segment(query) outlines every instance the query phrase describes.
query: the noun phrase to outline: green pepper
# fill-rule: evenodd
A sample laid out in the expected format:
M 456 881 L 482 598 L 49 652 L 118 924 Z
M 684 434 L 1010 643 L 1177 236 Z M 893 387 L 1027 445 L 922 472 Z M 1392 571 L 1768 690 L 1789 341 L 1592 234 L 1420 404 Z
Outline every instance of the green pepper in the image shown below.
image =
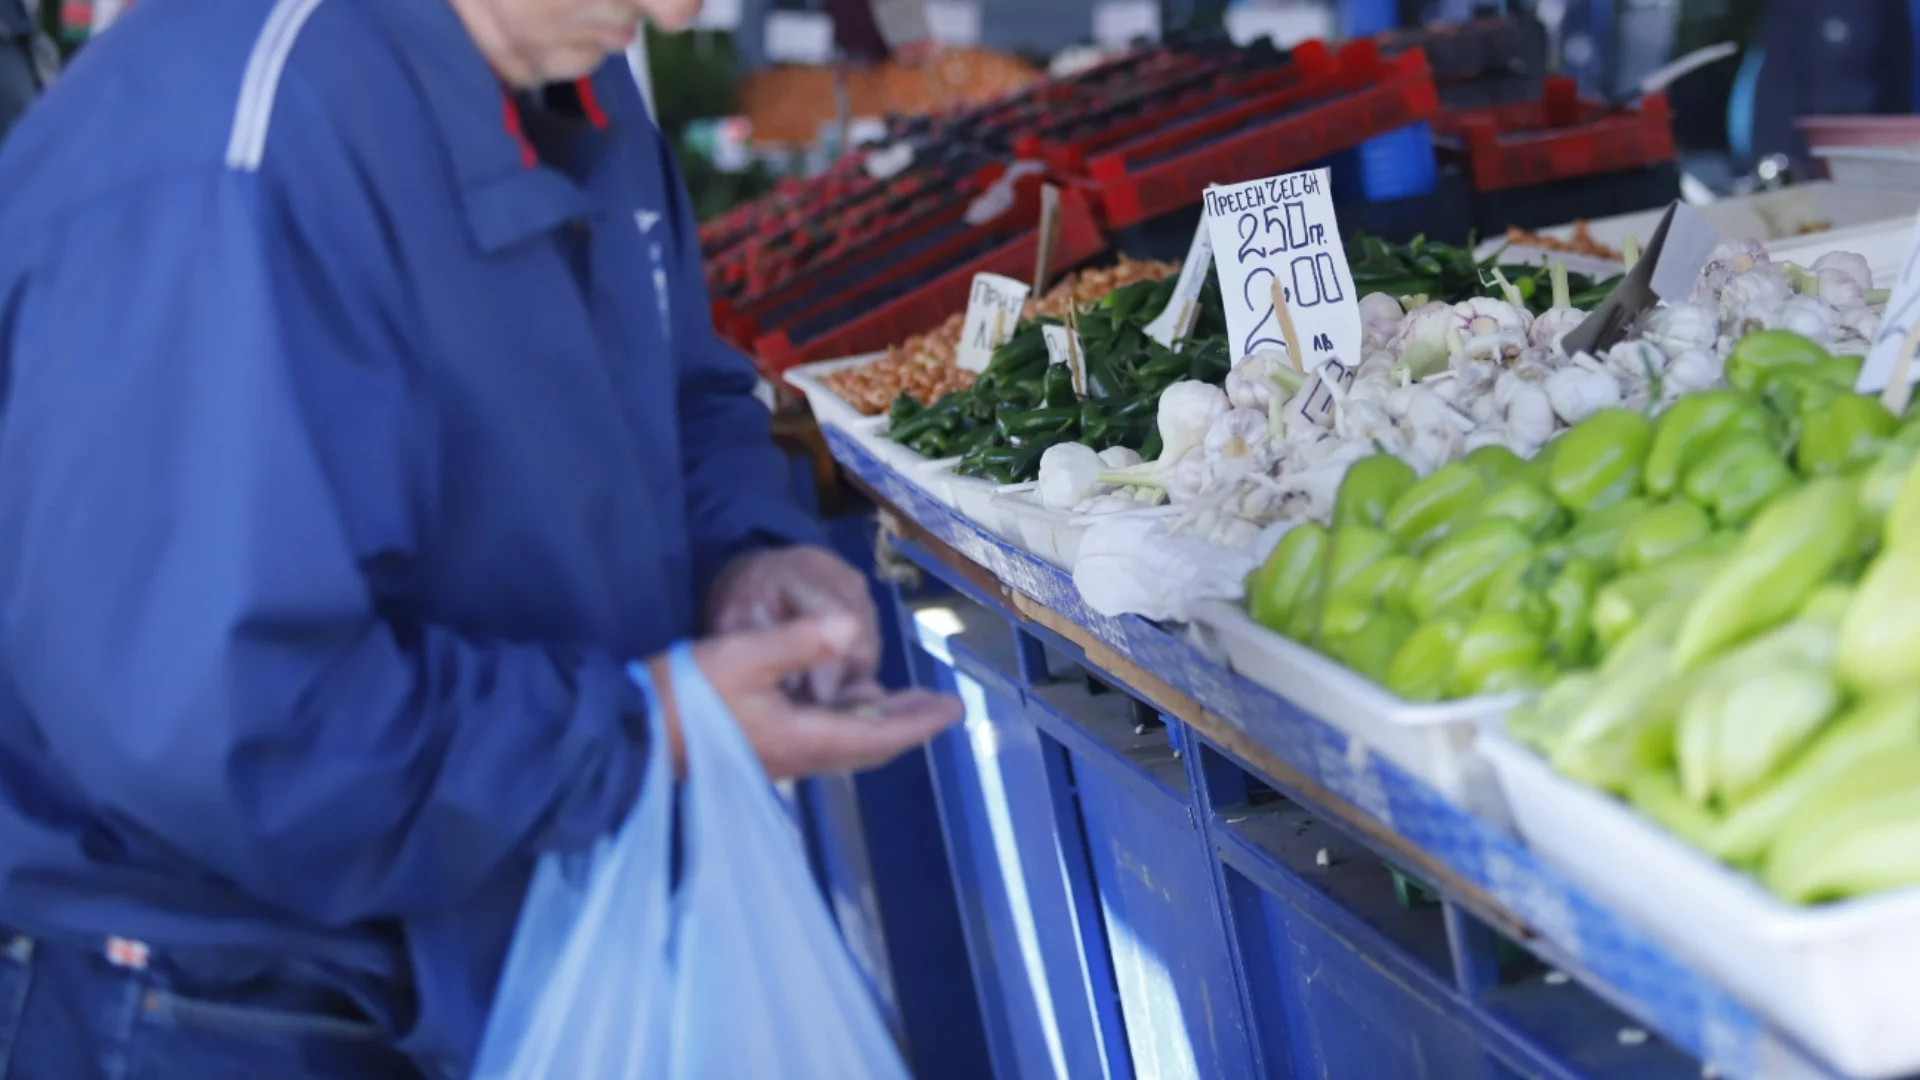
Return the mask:
M 1010 440 L 1020 440 L 1069 432 L 1079 423 L 1080 408 L 1076 403 L 1021 411 L 1004 408 L 998 413 L 997 424 L 1000 433 Z
M 1685 472 L 1716 443 L 1732 431 L 1743 431 L 1759 436 L 1767 436 L 1769 427 L 1765 414 L 1751 398 L 1737 391 L 1711 390 L 1683 396 L 1657 420 L 1642 479 L 1649 494 L 1664 498 L 1678 491 Z
M 1769 850 L 1762 877 L 1766 887 L 1790 903 L 1805 903 L 1897 889 L 1920 881 L 1920 748 L 1902 747 L 1855 764 L 1818 798 L 1803 802 Z
M 1823 409 L 1802 416 L 1799 439 L 1795 452 L 1795 465 L 1800 474 L 1807 477 L 1856 472 L 1870 464 L 1880 447 L 1898 428 L 1898 420 L 1876 398 L 1849 393 L 1840 395 Z
M 1419 480 L 1411 466 L 1389 454 L 1376 454 L 1353 463 L 1348 469 L 1339 487 L 1333 512 L 1335 526 L 1351 523 L 1379 527 L 1393 503 Z
M 1002 482 L 1015 483 L 1030 481 L 1037 478 L 1040 459 L 1046 450 L 1053 446 L 1070 440 L 1072 436 L 1067 432 L 1054 432 L 1029 437 L 1019 446 L 1019 452 L 1013 459 L 1010 471 L 1012 479 Z
M 1748 334 L 1739 341 L 1728 357 L 1724 370 L 1728 383 L 1737 389 L 1752 391 L 1771 381 L 1783 372 L 1795 369 L 1812 369 L 1814 365 L 1830 358 L 1826 350 L 1805 337 L 1786 331 L 1762 330 Z
M 1355 634 L 1367 620 L 1381 611 L 1405 612 L 1405 596 L 1418 570 L 1418 563 L 1408 555 L 1387 554 L 1352 576 L 1338 589 L 1329 589 L 1324 600 L 1318 631 L 1323 640 L 1335 640 Z
M 1859 482 L 1859 499 L 1863 522 L 1869 549 L 1878 549 L 1892 509 L 1897 502 L 1901 489 L 1916 458 L 1920 458 L 1920 450 L 1901 441 L 1894 440 L 1883 446 L 1863 472 Z
M 1544 592 L 1547 612 L 1547 647 L 1549 657 L 1564 668 L 1584 663 L 1591 649 L 1593 634 L 1592 611 L 1600 580 L 1600 567 L 1592 561 L 1574 558 L 1563 562 Z
M 1864 363 L 1864 357 L 1859 355 L 1830 355 L 1825 358 L 1817 361 L 1812 365 L 1814 375 L 1843 390 L 1852 391 L 1858 383 L 1860 373 Z
M 1511 559 L 1496 571 L 1490 580 L 1481 601 L 1481 611 L 1517 614 L 1536 629 L 1544 632 L 1549 616 L 1546 600 L 1542 586 L 1551 573 L 1550 561 L 1527 552 Z
M 1576 514 L 1601 509 L 1632 497 L 1638 489 L 1641 471 L 1651 440 L 1651 423 L 1640 413 L 1618 408 L 1602 410 L 1559 437 L 1547 487 L 1561 504 Z
M 1164 447 L 1163 437 L 1158 429 L 1157 425 L 1148 425 L 1145 435 L 1140 444 L 1135 448 L 1144 461 L 1153 461 L 1158 459 L 1162 454 Z
M 1736 431 L 1714 444 L 1697 464 L 1686 472 L 1682 488 L 1689 499 L 1712 512 L 1715 521 L 1723 527 L 1742 527 L 1772 499 L 1792 485 L 1794 477 L 1775 449 L 1762 436 Z
M 1477 449 L 1466 455 L 1463 460 L 1482 474 L 1491 486 L 1499 486 L 1501 482 L 1513 479 L 1526 469 L 1527 462 L 1505 446 L 1489 445 Z
M 1342 594 L 1352 580 L 1382 559 L 1394 553 L 1393 541 L 1383 532 L 1370 526 L 1352 524 L 1334 528 L 1330 534 L 1328 556 L 1323 576 L 1325 580 L 1324 597 L 1330 599 Z
M 1640 571 L 1669 561 L 1706 539 L 1714 530 L 1706 512 L 1692 502 L 1676 501 L 1651 508 L 1624 528 L 1615 549 L 1615 560 L 1623 574 Z
M 1462 460 L 1443 466 L 1417 482 L 1392 503 L 1383 520 L 1383 527 L 1403 549 L 1419 553 L 1469 519 L 1476 505 L 1484 496 L 1487 485 L 1480 472 Z
M 1870 566 L 1842 620 L 1836 666 L 1850 687 L 1862 691 L 1881 689 L 1920 679 L 1920 542 L 1910 539 L 1884 549 Z
M 1156 280 L 1142 280 L 1110 291 L 1096 303 L 1105 310 L 1115 323 L 1127 323 L 1150 302 L 1159 284 Z
M 1688 800 L 1684 795 L 1675 776 L 1663 769 L 1641 771 L 1630 780 L 1624 794 L 1630 805 L 1681 840 L 1697 848 L 1704 848 L 1721 824 L 1721 819 L 1712 812 Z
M 1552 535 L 1560 530 L 1568 520 L 1566 512 L 1542 485 L 1526 478 L 1516 478 L 1498 484 L 1489 496 L 1479 503 L 1476 516 L 1479 521 L 1498 518 L 1513 521 L 1531 536 L 1540 538 Z
M 1021 455 L 1021 448 L 1001 445 L 989 447 L 970 455 L 955 467 L 960 474 L 990 479 L 1005 484 L 1014 482 L 1015 466 Z
M 1633 498 L 1576 518 L 1570 530 L 1552 545 L 1553 550 L 1568 557 L 1577 557 L 1595 561 L 1610 569 L 1621 537 L 1627 527 L 1646 513 L 1650 505 L 1644 499 Z
M 1752 796 L 1807 742 L 1839 705 L 1840 689 L 1830 670 L 1823 665 L 1777 661 L 1761 664 L 1742 659 L 1722 672 L 1707 674 L 1686 701 L 1679 719 L 1678 765 L 1684 790 L 1698 803 L 1717 793 L 1724 804 L 1736 805 Z
M 1508 736 L 1546 757 L 1551 757 L 1554 747 L 1572 719 L 1594 696 L 1600 685 L 1600 677 L 1589 671 L 1572 671 L 1564 674 L 1547 686 L 1540 695 L 1512 709 L 1505 718 L 1503 728 Z
M 1593 596 L 1590 620 L 1594 636 L 1602 650 L 1612 650 L 1658 606 L 1671 599 L 1689 601 L 1701 594 L 1726 561 L 1724 556 L 1686 558 L 1615 578 L 1597 589 Z
M 1434 702 L 1445 698 L 1456 649 L 1466 627 L 1462 621 L 1445 618 L 1423 622 L 1403 643 L 1390 662 L 1384 685 L 1399 698 L 1416 702 Z
M 1004 380 L 1013 377 L 1038 374 L 1047 366 L 1048 360 L 1044 337 L 1036 323 L 1018 332 L 1006 342 L 994 349 L 982 374 Z
M 1249 594 L 1249 612 L 1254 619 L 1269 630 L 1284 632 L 1290 618 L 1312 583 L 1320 580 L 1328 544 L 1328 530 L 1317 524 L 1309 522 L 1296 525 L 1282 537 L 1257 573 L 1259 582 Z
M 1523 530 L 1512 522 L 1497 519 L 1474 524 L 1440 542 L 1423 560 L 1419 573 L 1408 590 L 1407 603 L 1415 615 L 1425 620 L 1450 611 L 1469 611 L 1479 604 L 1491 580 L 1510 560 L 1532 551 L 1532 542 Z
M 1680 671 L 1696 667 L 1728 645 L 1777 623 L 1798 608 L 1838 565 L 1858 550 L 1859 513 L 1852 485 L 1837 479 L 1820 479 L 1767 505 L 1728 560 L 1690 609 L 1675 641 L 1674 660 Z
M 965 458 L 995 444 L 1001 437 L 997 429 L 991 426 L 983 426 L 971 430 L 951 440 L 947 448 L 950 455 L 958 455 Z
M 1084 361 L 1088 396 L 1097 399 L 1109 399 L 1121 397 L 1127 393 L 1126 382 L 1108 355 L 1104 353 L 1096 353 L 1089 346 Z
M 1823 790 L 1857 766 L 1885 753 L 1920 747 L 1920 687 L 1905 685 L 1867 695 L 1813 740 L 1786 770 L 1730 813 L 1704 845 L 1709 852 L 1729 862 L 1744 865 L 1755 863 L 1794 816 L 1797 806 L 1820 799 Z
M 1550 763 L 1562 776 L 1613 793 L 1623 793 L 1633 778 L 1650 769 L 1663 767 L 1672 754 L 1675 709 L 1670 700 L 1672 681 L 1656 650 L 1616 672 L 1603 672 L 1592 693 L 1566 723 L 1549 756 Z
M 1326 575 L 1323 564 L 1321 573 L 1313 574 L 1294 604 L 1283 633 L 1288 637 L 1303 644 L 1311 644 L 1316 640 L 1320 615 L 1322 610 L 1326 583 Z M 1329 539 L 1329 554 L 1331 549 L 1331 539 Z
M 1393 659 L 1414 628 L 1411 618 L 1400 612 L 1376 611 L 1369 614 L 1357 629 L 1345 636 L 1330 642 L 1327 648 L 1328 654 L 1356 672 L 1377 683 L 1383 683 L 1387 678 Z
M 1539 685 L 1546 646 L 1537 629 L 1520 616 L 1509 612 L 1482 612 L 1467 624 L 1457 645 L 1449 682 L 1449 691 L 1457 697 L 1507 692 Z

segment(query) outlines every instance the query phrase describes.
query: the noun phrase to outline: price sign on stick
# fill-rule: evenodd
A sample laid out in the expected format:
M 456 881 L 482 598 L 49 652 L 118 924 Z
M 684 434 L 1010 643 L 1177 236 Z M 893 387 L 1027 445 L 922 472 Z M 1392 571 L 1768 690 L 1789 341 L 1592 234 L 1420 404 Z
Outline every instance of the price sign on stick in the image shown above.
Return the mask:
M 1920 376 L 1920 365 L 1913 364 L 1911 357 L 1915 343 L 1908 341 L 1920 327 L 1920 217 L 1917 217 L 1910 249 L 1891 293 L 1880 332 L 1871 346 L 1856 385 L 1857 392 L 1866 393 L 1885 390 L 1883 401 L 1897 414 L 1904 411 L 1913 381 Z
M 976 372 L 983 371 L 991 358 L 993 350 L 1011 338 L 1017 326 L 1029 289 L 1027 284 L 997 274 L 981 273 L 974 277 L 957 357 L 959 367 Z
M 1199 309 L 1201 295 L 1208 272 L 1212 264 L 1213 248 L 1207 220 L 1203 217 L 1196 229 L 1172 295 L 1165 308 L 1144 329 L 1147 336 L 1164 346 L 1173 348 L 1190 334 Z
M 1291 344 L 1298 347 L 1305 370 L 1310 373 L 1336 357 L 1350 367 L 1359 366 L 1363 329 L 1356 293 L 1333 206 L 1328 169 L 1322 168 L 1254 181 L 1209 187 L 1205 193 L 1205 218 L 1211 239 L 1228 323 L 1230 351 L 1236 360 L 1259 352 L 1286 356 Z M 1277 285 L 1300 340 L 1290 343 L 1273 299 Z

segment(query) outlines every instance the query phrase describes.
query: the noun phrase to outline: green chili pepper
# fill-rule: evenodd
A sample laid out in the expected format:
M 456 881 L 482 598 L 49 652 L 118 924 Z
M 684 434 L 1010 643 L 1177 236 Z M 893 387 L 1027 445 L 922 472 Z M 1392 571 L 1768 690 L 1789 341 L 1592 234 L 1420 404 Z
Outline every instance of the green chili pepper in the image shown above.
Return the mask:
M 1313 582 L 1320 580 L 1328 546 L 1328 532 L 1322 526 L 1310 522 L 1297 525 L 1285 534 L 1256 573 L 1259 577 L 1256 589 L 1249 592 L 1249 614 L 1260 624 L 1276 632 L 1284 632 L 1293 614 Z
M 1497 486 L 1478 506 L 1477 517 L 1481 520 L 1500 518 L 1513 521 L 1531 536 L 1540 538 L 1552 535 L 1564 527 L 1569 519 L 1567 513 L 1542 485 L 1526 478 L 1515 478 Z
M 916 398 L 905 392 L 900 392 L 890 405 L 887 414 L 890 428 L 894 428 L 924 411 L 925 407 Z
M 1389 454 L 1376 454 L 1353 463 L 1348 469 L 1339 488 L 1333 513 L 1333 520 L 1336 526 L 1352 523 L 1376 527 L 1381 525 L 1388 510 L 1398 498 L 1418 481 L 1417 475 L 1411 466 Z
M 1539 685 L 1545 656 L 1545 643 L 1537 629 L 1522 616 L 1509 612 L 1483 612 L 1468 622 L 1456 647 L 1449 683 L 1450 693 L 1459 697 L 1506 692 Z
M 1108 399 L 1124 396 L 1126 392 L 1126 383 L 1110 358 L 1102 353 L 1096 353 L 1089 347 L 1084 363 L 1089 398 Z
M 1576 666 L 1586 662 L 1591 648 L 1593 633 L 1593 609 L 1601 575 L 1600 565 L 1588 560 L 1573 557 L 1562 564 L 1545 591 L 1547 614 L 1547 648 L 1549 656 L 1561 666 Z
M 1643 481 L 1648 493 L 1665 499 L 1679 489 L 1684 474 L 1705 452 L 1730 432 L 1741 431 L 1766 437 L 1769 427 L 1765 414 L 1753 399 L 1737 391 L 1713 390 L 1685 395 L 1658 419 L 1645 464 Z
M 960 424 L 960 414 L 956 405 L 944 404 L 925 409 L 911 416 L 900 424 L 889 428 L 888 435 L 892 440 L 904 444 L 909 444 L 929 434 L 942 434 L 952 432 Z
M 1000 432 L 1011 441 L 1070 432 L 1079 421 L 1080 409 L 1077 403 L 1022 411 L 1004 408 L 998 413 L 997 424 Z
M 1425 622 L 1406 639 L 1390 661 L 1386 674 L 1385 686 L 1403 700 L 1419 702 L 1438 702 L 1447 694 L 1455 653 L 1466 626 L 1462 621 L 1444 618 Z
M 1561 504 L 1576 514 L 1604 508 L 1633 496 L 1638 489 L 1642 468 L 1651 440 L 1651 424 L 1643 414 L 1623 409 L 1605 409 L 1560 436 L 1550 470 L 1548 488 Z
M 1898 428 L 1898 420 L 1874 397 L 1847 393 L 1839 396 L 1824 409 L 1803 416 L 1798 443 L 1795 450 L 1795 467 L 1803 477 L 1857 472 L 1870 464 L 1880 447 Z
M 1689 499 L 1712 512 L 1715 521 L 1725 527 L 1737 528 L 1745 525 L 1771 499 L 1792 485 L 1795 478 L 1772 445 L 1764 437 L 1735 430 L 1713 445 L 1695 466 L 1687 470 L 1682 488 Z
M 1520 475 L 1527 468 L 1527 461 L 1505 446 L 1489 445 L 1477 449 L 1466 455 L 1463 460 L 1482 474 L 1490 485 L 1497 486 Z
M 1002 437 L 994 426 L 981 426 L 956 437 L 949 442 L 947 449 L 950 455 L 956 454 L 965 457 L 975 453 L 995 444 Z
M 1665 563 L 1706 539 L 1714 530 L 1706 512 L 1691 502 L 1677 501 L 1651 508 L 1624 528 L 1615 549 L 1615 560 L 1622 572 L 1630 573 Z
M 1532 542 L 1523 530 L 1512 522 L 1498 519 L 1476 523 L 1439 542 L 1424 559 L 1419 574 L 1408 591 L 1408 605 L 1415 615 L 1425 620 L 1446 612 L 1471 610 L 1479 603 L 1491 579 L 1509 561 L 1532 550 Z
M 1689 610 L 1674 644 L 1674 663 L 1682 671 L 1697 667 L 1728 645 L 1775 624 L 1797 609 L 1842 561 L 1858 551 L 1859 513 L 1852 485 L 1838 479 L 1820 479 L 1769 504 L 1752 525 L 1728 561 Z
M 1036 324 L 1023 329 L 993 351 L 983 373 L 1001 379 L 1023 375 L 1039 374 L 1049 361 L 1044 338 Z
M 1824 348 L 1804 337 L 1787 331 L 1761 330 L 1748 334 L 1734 347 L 1725 364 L 1725 375 L 1729 384 L 1740 390 L 1755 390 L 1785 371 L 1797 368 L 1809 368 L 1831 358 Z
M 1074 405 L 1077 400 L 1073 384 L 1072 374 L 1067 364 L 1051 364 L 1042 378 L 1042 399 L 1044 406 L 1051 408 Z
M 1484 497 L 1487 485 L 1479 471 L 1464 461 L 1457 461 L 1443 466 L 1417 482 L 1392 503 L 1383 520 L 1383 527 L 1403 549 L 1418 553 L 1469 520 L 1477 503 Z
M 1135 448 L 1144 460 L 1149 461 L 1157 460 L 1164 450 L 1163 437 L 1158 429 L 1157 425 L 1149 425 L 1147 431 L 1140 445 Z
M 992 479 L 1000 483 L 1013 483 L 1015 465 L 1021 455 L 1021 448 L 1001 445 L 984 448 L 959 463 L 956 469 L 960 474 Z

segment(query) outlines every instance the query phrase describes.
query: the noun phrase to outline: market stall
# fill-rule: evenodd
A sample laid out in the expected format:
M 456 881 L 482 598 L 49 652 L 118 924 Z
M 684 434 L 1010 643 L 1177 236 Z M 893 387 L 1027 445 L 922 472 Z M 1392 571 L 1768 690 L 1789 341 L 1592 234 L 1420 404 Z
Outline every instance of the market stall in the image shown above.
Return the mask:
M 1422 52 L 1367 42 L 1273 56 L 1153 49 L 973 115 L 952 130 L 989 131 L 1014 155 L 960 181 L 914 149 L 906 186 L 874 205 L 871 175 L 781 196 L 806 228 L 754 247 L 753 208 L 711 232 L 720 314 L 811 407 L 834 459 L 880 509 L 883 566 L 915 681 L 958 691 L 970 714 L 928 757 L 987 1048 L 999 1076 L 1896 1077 L 1920 1074 L 1906 977 L 1918 945 L 1920 707 L 1911 556 L 1920 506 L 1920 426 L 1906 412 L 1916 295 L 1909 253 L 1920 196 L 1818 184 L 1693 206 L 1632 204 L 1674 178 L 1660 95 L 1623 106 L 1584 101 L 1551 79 L 1531 98 L 1443 109 Z M 1351 226 L 1385 204 L 1432 208 L 1448 201 L 1504 239 L 1477 246 Z M 1185 210 L 1192 240 L 1178 261 L 1139 251 L 1143 223 Z M 1569 183 L 1614 188 L 1616 215 L 1546 214 Z M 934 191 L 962 191 L 969 209 L 916 242 L 912 215 L 941 213 Z M 1102 108 L 1117 83 L 1164 111 L 1151 125 Z M 872 241 L 830 225 L 849 203 Z M 861 289 L 899 315 L 881 326 Z

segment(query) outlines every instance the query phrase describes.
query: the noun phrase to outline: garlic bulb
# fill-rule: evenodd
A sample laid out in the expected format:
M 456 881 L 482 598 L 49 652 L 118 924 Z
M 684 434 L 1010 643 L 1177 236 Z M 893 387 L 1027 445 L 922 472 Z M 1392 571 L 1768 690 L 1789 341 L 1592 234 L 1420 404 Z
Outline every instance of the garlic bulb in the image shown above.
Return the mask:
M 1713 309 L 1699 303 L 1683 302 L 1656 308 L 1646 316 L 1642 338 L 1658 347 L 1670 358 L 1692 348 L 1712 348 L 1720 329 L 1718 313 Z
M 1858 284 L 1863 293 L 1873 288 L 1873 276 L 1870 264 L 1859 253 L 1844 251 L 1831 251 L 1817 258 L 1810 268 L 1814 273 L 1822 275 L 1831 271 L 1846 275 Z
M 1169 385 L 1162 394 L 1157 407 L 1157 425 L 1163 444 L 1162 462 L 1178 463 L 1192 450 L 1203 443 L 1214 421 L 1229 408 L 1228 397 L 1222 389 L 1200 381 L 1184 380 Z
M 1866 307 L 1866 289 L 1848 272 L 1833 267 L 1814 272 L 1817 279 L 1817 295 L 1820 300 L 1838 309 Z
M 1129 468 L 1142 463 L 1142 459 L 1138 452 L 1130 448 L 1122 446 L 1115 446 L 1099 452 L 1099 457 L 1103 465 L 1110 470 Z
M 1561 421 L 1570 426 L 1580 423 L 1602 410 L 1619 404 L 1621 400 L 1620 382 L 1605 369 L 1588 359 L 1591 366 L 1574 363 L 1553 372 L 1544 382 L 1544 389 L 1553 412 Z
M 1262 355 L 1257 354 L 1242 359 L 1233 368 L 1225 380 L 1225 391 L 1232 408 L 1265 410 L 1277 387 L 1267 376 L 1268 366 L 1267 359 Z
M 1823 346 L 1832 340 L 1839 313 L 1820 297 L 1796 295 L 1779 307 L 1767 324 L 1768 328 L 1791 331 Z
M 1203 455 L 1209 460 L 1246 458 L 1252 456 L 1256 448 L 1269 439 L 1268 417 L 1264 409 L 1234 408 L 1220 414 L 1210 426 L 1203 442 Z
M 1376 292 L 1362 297 L 1358 304 L 1363 326 L 1363 339 L 1369 348 L 1378 348 L 1395 337 L 1405 314 L 1399 300 L 1387 294 Z
M 1042 506 L 1057 510 L 1068 510 L 1098 494 L 1101 488 L 1100 479 L 1104 466 L 1099 454 L 1084 444 L 1070 441 L 1045 449 L 1040 460 L 1037 491 Z
M 1682 395 L 1710 388 L 1720 383 L 1724 373 L 1724 360 L 1712 350 L 1704 348 L 1692 348 L 1674 356 L 1663 377 L 1662 406 L 1670 405 Z

